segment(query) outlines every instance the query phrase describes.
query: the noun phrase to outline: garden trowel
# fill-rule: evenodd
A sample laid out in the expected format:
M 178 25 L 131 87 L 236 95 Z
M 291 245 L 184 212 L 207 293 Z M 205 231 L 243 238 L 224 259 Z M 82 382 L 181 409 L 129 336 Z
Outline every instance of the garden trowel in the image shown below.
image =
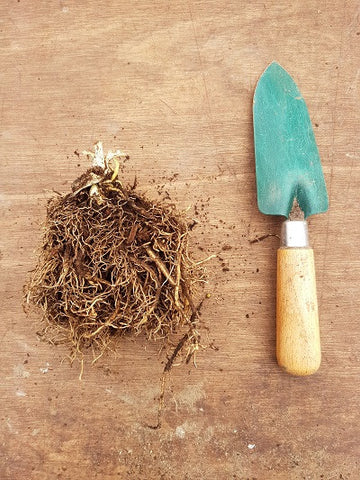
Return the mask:
M 314 373 L 320 366 L 321 354 L 314 261 L 313 250 L 309 247 L 306 217 L 328 210 L 328 198 L 323 174 L 311 123 L 305 102 L 291 76 L 277 63 L 273 62 L 262 75 L 255 90 L 253 112 L 258 206 L 261 213 L 288 217 L 282 224 L 281 243 L 277 256 L 276 353 L 279 365 L 289 373 L 296 375 L 308 375 Z

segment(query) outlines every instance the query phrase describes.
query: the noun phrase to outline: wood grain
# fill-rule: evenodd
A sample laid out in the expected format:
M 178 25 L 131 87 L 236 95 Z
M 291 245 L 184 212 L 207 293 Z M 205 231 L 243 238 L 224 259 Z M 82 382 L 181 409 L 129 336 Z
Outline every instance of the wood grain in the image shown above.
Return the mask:
M 276 354 L 278 363 L 287 373 L 300 376 L 313 374 L 319 369 L 321 361 L 321 354 L 318 307 L 314 255 L 312 248 L 282 248 L 277 249 L 277 290 L 276 313 Z
M 358 479 L 360 451 L 359 443 L 360 305 L 360 279 L 358 197 L 360 174 L 359 147 L 359 6 L 356 0 L 252 1 L 193 0 L 188 2 L 157 0 L 111 0 L 87 1 L 0 0 L 1 119 L 1 239 L 1 359 L 0 478 L 6 480 L 107 479 L 221 480 Z M 88 149 L 99 139 L 106 149 L 122 148 L 131 156 L 123 174 L 125 183 L 138 179 L 139 188 L 155 199 L 159 190 L 199 222 L 192 235 L 192 254 L 199 260 L 215 252 L 219 256 L 208 264 L 209 281 L 204 290 L 211 294 L 202 309 L 203 336 L 216 346 L 199 353 L 196 368 L 185 366 L 174 369 L 170 380 L 162 430 L 150 430 L 146 424 L 155 422 L 161 363 L 157 345 L 140 338 L 126 339 L 92 368 L 89 353 L 82 382 L 78 381 L 79 364 L 69 365 L 66 346 L 52 346 L 39 340 L 40 317 L 27 318 L 22 310 L 22 286 L 35 263 L 47 198 L 56 191 L 68 192 L 73 179 L 89 165 L 73 152 Z M 275 360 L 275 307 L 276 255 L 281 219 L 260 215 L 256 206 L 251 108 L 254 88 L 260 73 L 275 59 L 293 75 L 309 107 L 330 197 L 330 212 L 309 219 L 310 241 L 316 253 L 323 359 L 319 373 L 299 379 L 282 373 Z

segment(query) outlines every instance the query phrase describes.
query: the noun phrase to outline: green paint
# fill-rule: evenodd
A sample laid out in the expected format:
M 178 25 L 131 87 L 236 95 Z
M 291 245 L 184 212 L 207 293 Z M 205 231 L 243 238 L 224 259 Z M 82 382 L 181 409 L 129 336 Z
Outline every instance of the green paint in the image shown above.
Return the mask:
M 304 100 L 291 76 L 278 63 L 274 62 L 265 70 L 259 81 L 255 92 L 253 110 L 258 204 L 261 213 L 288 216 L 291 210 L 295 197 L 306 217 L 318 213 L 325 212 L 328 208 L 328 198 L 319 156 L 308 111 Z

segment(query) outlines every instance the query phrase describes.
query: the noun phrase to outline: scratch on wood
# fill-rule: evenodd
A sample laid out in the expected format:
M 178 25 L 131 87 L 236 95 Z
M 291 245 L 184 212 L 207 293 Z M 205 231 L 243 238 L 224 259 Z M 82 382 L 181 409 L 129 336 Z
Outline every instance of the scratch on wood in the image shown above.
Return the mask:
M 214 146 L 216 155 L 219 156 L 219 151 L 218 144 L 216 139 L 215 130 L 212 118 L 213 115 L 210 100 L 206 79 L 206 76 L 204 70 L 204 66 L 201 54 L 201 52 L 197 36 L 193 15 L 190 2 L 188 4 L 189 14 L 192 26 L 193 34 L 198 56 L 198 60 L 200 65 L 201 73 L 205 96 L 207 109 L 206 108 L 206 113 L 208 120 L 209 127 L 211 131 L 212 135 L 212 139 Z M 233 177 L 236 177 L 236 173 L 231 165 L 223 158 L 221 160 L 226 166 Z
M 171 110 L 174 114 L 178 115 L 178 113 L 166 102 L 162 99 L 160 98 L 159 100 L 170 109 L 170 112 Z

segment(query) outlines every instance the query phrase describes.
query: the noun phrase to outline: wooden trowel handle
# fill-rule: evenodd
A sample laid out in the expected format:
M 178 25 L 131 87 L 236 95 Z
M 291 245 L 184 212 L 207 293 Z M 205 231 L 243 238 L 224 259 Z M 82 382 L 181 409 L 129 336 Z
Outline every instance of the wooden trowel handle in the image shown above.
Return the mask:
M 277 315 L 276 324 L 277 328 L 276 351 L 278 363 L 286 372 L 295 375 L 310 375 L 318 370 L 321 360 L 321 354 L 318 311 L 314 259 L 313 250 L 308 247 L 280 247 L 277 254 Z

